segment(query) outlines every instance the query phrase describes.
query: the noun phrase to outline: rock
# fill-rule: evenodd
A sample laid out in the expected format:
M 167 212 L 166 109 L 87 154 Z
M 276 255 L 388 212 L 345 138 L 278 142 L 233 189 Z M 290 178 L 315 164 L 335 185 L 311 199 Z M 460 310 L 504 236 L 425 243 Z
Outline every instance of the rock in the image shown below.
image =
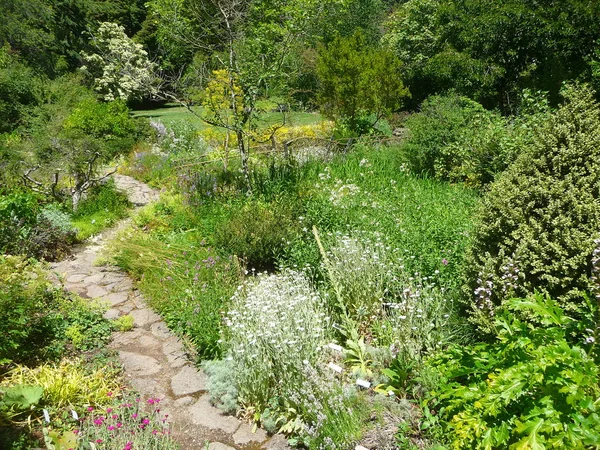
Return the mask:
M 161 320 L 160 316 L 154 312 L 148 309 L 144 308 L 145 309 L 139 309 L 131 311 L 130 315 L 133 317 L 135 326 L 142 327 L 157 322 Z
M 77 273 L 67 277 L 66 280 L 69 283 L 78 283 L 80 282 L 88 276 L 89 275 L 81 273 Z
M 104 278 L 104 274 L 102 273 L 97 273 L 86 277 L 83 281 L 84 283 L 89 284 L 95 284 L 99 282 Z
M 187 361 L 186 355 L 181 344 L 177 338 L 174 338 L 164 343 L 162 350 L 170 364 L 171 368 L 175 368 L 183 366 Z
M 91 284 L 93 285 L 88 286 L 86 291 L 87 295 L 87 297 L 91 298 L 95 298 L 102 297 L 106 296 L 108 293 L 106 290 L 99 286 L 95 284 Z
M 118 293 L 113 293 L 103 296 L 103 300 L 105 300 L 109 302 L 112 306 L 114 306 L 118 305 L 127 301 L 128 297 L 128 293 L 126 292 L 120 292 Z
M 220 410 L 214 407 L 210 404 L 208 396 L 204 395 L 195 404 L 188 408 L 189 417 L 195 424 L 214 430 L 219 430 L 232 435 L 239 427 L 241 423 L 237 418 L 223 415 Z
M 118 318 L 120 314 L 120 311 L 116 309 L 108 309 L 103 315 L 104 318 L 108 320 L 112 320 Z
M 153 336 L 148 335 L 144 335 L 140 337 L 139 342 L 141 346 L 146 347 L 159 347 L 160 345 L 159 341 L 154 338 Z
M 119 357 L 127 373 L 133 376 L 141 376 L 143 377 L 155 374 L 161 370 L 159 362 L 154 358 L 149 356 L 123 351 L 119 351 Z
M 145 334 L 144 330 L 138 329 L 133 329 L 135 330 L 124 332 L 117 332 L 113 333 L 112 337 L 111 348 L 117 349 L 130 347 L 136 344 L 137 341 Z
M 186 396 L 178 399 L 173 402 L 173 406 L 177 408 L 180 408 L 189 405 L 194 402 L 194 398 L 190 396 Z
M 209 444 L 208 449 L 209 450 L 235 450 L 235 448 L 231 447 L 219 442 L 213 442 Z
M 180 396 L 187 395 L 202 391 L 206 391 L 206 386 L 207 378 L 205 374 L 190 366 L 186 366 L 181 369 L 181 371 L 171 379 L 171 388 L 174 395 L 178 397 Z
M 291 448 L 288 443 L 286 438 L 282 435 L 274 435 L 270 440 L 265 446 L 265 450 L 291 450 Z
M 153 335 L 154 334 L 157 338 L 162 339 L 167 339 L 171 337 L 172 337 L 172 335 L 170 331 L 166 325 L 162 322 L 153 323 L 150 329 Z
M 247 444 L 251 442 L 256 442 L 261 443 L 267 440 L 267 435 L 264 430 L 259 428 L 254 432 L 252 432 L 252 428 L 249 424 L 243 423 L 239 428 L 233 436 L 234 442 L 239 445 Z

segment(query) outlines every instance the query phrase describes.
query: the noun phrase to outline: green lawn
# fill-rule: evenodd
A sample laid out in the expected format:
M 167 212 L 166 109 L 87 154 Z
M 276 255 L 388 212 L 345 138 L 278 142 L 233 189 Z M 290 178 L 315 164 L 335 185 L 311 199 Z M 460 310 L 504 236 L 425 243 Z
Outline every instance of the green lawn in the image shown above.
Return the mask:
M 185 107 L 174 104 L 168 104 L 161 108 L 149 110 L 138 110 L 133 113 L 135 117 L 145 117 L 151 119 L 157 120 L 168 126 L 176 122 L 185 121 L 196 125 L 199 131 L 209 126 L 188 111 Z M 287 114 L 286 121 L 289 126 L 296 126 L 312 124 L 321 122 L 323 119 L 322 115 L 318 113 L 300 112 L 291 112 Z M 268 124 L 280 121 L 282 116 L 280 113 L 265 113 L 261 116 L 261 120 Z M 201 113 L 202 107 L 194 107 L 195 111 Z

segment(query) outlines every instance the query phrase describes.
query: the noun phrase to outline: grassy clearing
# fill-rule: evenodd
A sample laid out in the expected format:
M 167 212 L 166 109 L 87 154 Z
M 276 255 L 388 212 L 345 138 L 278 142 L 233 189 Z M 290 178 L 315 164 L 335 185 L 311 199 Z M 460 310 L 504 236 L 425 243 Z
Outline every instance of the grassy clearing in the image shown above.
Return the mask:
M 167 126 L 171 126 L 176 123 L 181 121 L 190 123 L 198 130 L 200 131 L 211 127 L 200 120 L 188 111 L 185 107 L 167 103 L 164 107 L 150 110 L 139 110 L 134 112 L 134 117 L 143 117 L 161 122 Z M 291 112 L 286 114 L 286 123 L 290 126 L 312 125 L 321 122 L 323 119 L 319 113 L 299 112 Z M 270 124 L 280 122 L 282 114 L 275 112 L 261 114 L 261 121 L 265 124 Z M 195 111 L 202 112 L 202 107 L 194 107 Z

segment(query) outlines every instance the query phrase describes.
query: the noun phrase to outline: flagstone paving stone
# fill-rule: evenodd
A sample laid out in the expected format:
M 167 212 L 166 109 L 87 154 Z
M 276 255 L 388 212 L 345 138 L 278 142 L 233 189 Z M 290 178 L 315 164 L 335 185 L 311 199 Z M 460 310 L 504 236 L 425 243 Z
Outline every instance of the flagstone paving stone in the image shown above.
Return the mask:
M 253 432 L 251 425 L 244 423 L 235 417 L 225 415 L 211 404 L 206 389 L 207 376 L 187 358 L 183 344 L 168 328 L 157 313 L 149 309 L 141 292 L 136 289 L 132 280 L 116 266 L 94 264 L 108 242 L 130 222 L 126 219 L 113 228 L 93 237 L 86 243 L 75 248 L 70 258 L 52 265 L 56 283 L 61 279 L 65 281 L 64 287 L 86 298 L 102 300 L 111 308 L 103 315 L 110 320 L 130 313 L 134 320 L 134 329 L 126 332 L 114 332 L 110 347 L 118 352 L 126 377 L 133 388 L 146 398 L 161 398 L 163 411 L 168 412 L 173 428 L 173 435 L 183 450 L 205 449 L 208 444 L 208 450 L 290 450 L 285 438 L 280 435 L 268 437 L 264 430 L 259 429 Z M 114 174 L 115 185 L 127 194 L 131 202 L 138 207 L 158 199 L 158 192 L 132 178 Z

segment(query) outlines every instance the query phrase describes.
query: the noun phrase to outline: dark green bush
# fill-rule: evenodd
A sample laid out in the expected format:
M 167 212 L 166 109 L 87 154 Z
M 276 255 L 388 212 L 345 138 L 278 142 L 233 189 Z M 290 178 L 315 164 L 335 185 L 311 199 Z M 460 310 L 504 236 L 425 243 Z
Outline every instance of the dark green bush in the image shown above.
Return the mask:
M 0 48 L 0 133 L 9 132 L 22 125 L 29 109 L 39 103 L 41 96 L 41 82 L 36 76 L 35 72 L 20 61 L 19 58 L 9 53 L 9 47 Z
M 249 268 L 262 269 L 270 269 L 274 267 L 277 255 L 282 252 L 288 242 L 298 235 L 299 228 L 294 203 L 286 199 L 267 203 L 257 200 L 249 201 L 241 206 L 233 205 L 228 220 L 215 230 L 215 244 L 230 253 L 238 256 L 243 259 Z
M 588 87 L 568 86 L 563 89 L 565 102 L 539 130 L 529 147 L 524 149 L 513 165 L 492 184 L 483 201 L 474 243 L 471 254 L 470 292 L 482 287 L 492 292 L 482 292 L 488 305 L 498 304 L 514 290 L 521 297 L 536 290 L 550 295 L 568 310 L 576 309 L 581 293 L 587 290 L 591 266 L 590 261 L 594 245 L 593 241 L 600 231 L 600 106 L 594 100 L 594 93 Z
M 510 161 L 514 158 L 516 133 L 512 129 L 507 119 L 502 118 L 498 113 L 487 111 L 478 103 L 458 95 L 432 96 L 422 104 L 421 111 L 407 119 L 408 138 L 403 147 L 411 171 L 418 174 L 426 174 L 442 180 L 463 181 L 475 186 L 481 186 L 493 180 L 495 175 L 505 169 Z

